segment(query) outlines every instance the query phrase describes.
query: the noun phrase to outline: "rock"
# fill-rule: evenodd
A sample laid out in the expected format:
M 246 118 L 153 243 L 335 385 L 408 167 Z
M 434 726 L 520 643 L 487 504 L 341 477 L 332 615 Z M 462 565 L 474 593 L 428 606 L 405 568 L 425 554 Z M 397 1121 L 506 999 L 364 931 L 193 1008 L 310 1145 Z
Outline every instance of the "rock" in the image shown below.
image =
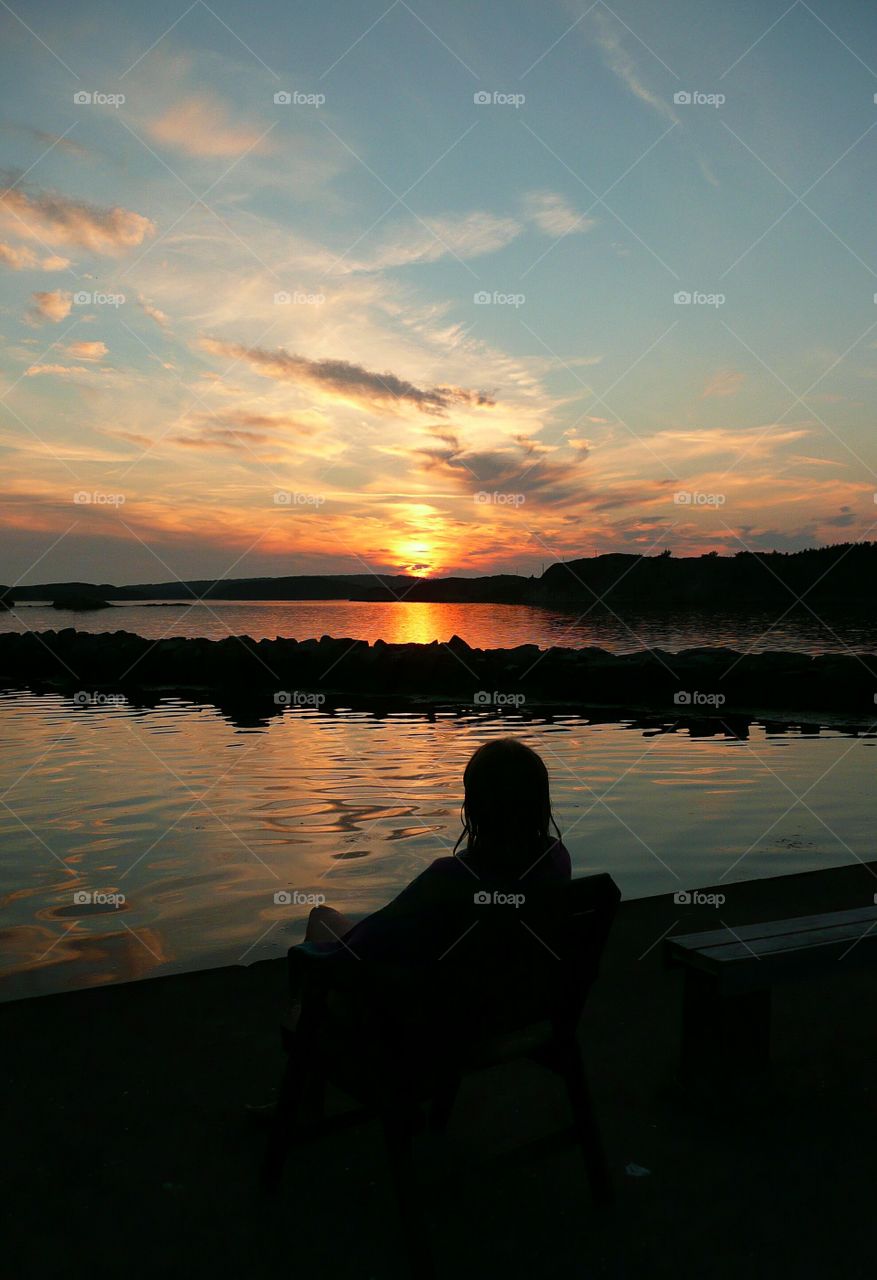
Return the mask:
M 474 690 L 522 691 L 529 706 L 545 703 L 575 707 L 650 708 L 700 720 L 711 733 L 711 721 L 773 712 L 845 714 L 871 721 L 877 689 L 877 655 L 841 653 L 812 656 L 791 651 L 741 655 L 730 649 L 648 650 L 616 655 L 595 647 L 578 649 L 521 645 L 511 649 L 474 649 L 456 635 L 446 644 L 386 643 L 325 636 L 300 642 L 282 638 L 257 642 L 246 636 L 219 639 L 168 637 L 155 641 L 123 631 L 94 634 L 69 627 L 58 631 L 0 633 L 0 677 L 16 688 L 40 681 L 74 690 L 91 687 L 129 691 L 210 689 L 212 698 L 234 706 L 242 723 L 282 691 L 300 690 L 332 697 L 389 700 L 447 699 L 451 704 L 470 706 Z

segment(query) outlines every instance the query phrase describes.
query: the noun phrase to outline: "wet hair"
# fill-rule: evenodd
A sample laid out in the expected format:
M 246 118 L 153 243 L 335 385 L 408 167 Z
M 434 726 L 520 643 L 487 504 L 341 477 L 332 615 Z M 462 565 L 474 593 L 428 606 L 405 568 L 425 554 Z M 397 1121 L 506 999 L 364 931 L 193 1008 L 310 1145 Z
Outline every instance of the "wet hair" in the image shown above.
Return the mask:
M 527 870 L 518 865 L 544 853 L 551 839 L 551 827 L 559 840 L 560 834 L 551 811 L 548 773 L 541 756 L 523 743 L 511 737 L 486 742 L 474 752 L 464 770 L 464 799 L 461 809 L 463 829 L 454 849 L 454 853 L 465 840 L 465 851 L 496 872 Z

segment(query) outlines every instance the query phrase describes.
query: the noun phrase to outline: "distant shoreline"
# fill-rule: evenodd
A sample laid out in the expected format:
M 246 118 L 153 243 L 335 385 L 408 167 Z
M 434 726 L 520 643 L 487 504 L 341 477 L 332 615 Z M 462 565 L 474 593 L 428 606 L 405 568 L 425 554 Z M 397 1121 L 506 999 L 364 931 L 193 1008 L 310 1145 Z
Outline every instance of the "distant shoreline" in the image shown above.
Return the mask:
M 670 613 L 683 609 L 720 610 L 726 613 L 775 608 L 877 614 L 877 603 L 871 585 L 877 578 L 877 542 L 840 544 L 791 553 L 744 551 L 732 556 L 707 555 L 675 558 L 667 552 L 648 555 L 614 553 L 552 563 L 539 577 L 508 574 L 422 578 L 401 574 L 318 574 L 236 579 L 203 579 L 122 586 L 104 583 L 60 582 L 0 588 L 0 601 L 61 603 L 66 599 L 90 598 L 113 602 L 311 602 L 324 601 L 519 604 L 551 607 L 606 607 Z

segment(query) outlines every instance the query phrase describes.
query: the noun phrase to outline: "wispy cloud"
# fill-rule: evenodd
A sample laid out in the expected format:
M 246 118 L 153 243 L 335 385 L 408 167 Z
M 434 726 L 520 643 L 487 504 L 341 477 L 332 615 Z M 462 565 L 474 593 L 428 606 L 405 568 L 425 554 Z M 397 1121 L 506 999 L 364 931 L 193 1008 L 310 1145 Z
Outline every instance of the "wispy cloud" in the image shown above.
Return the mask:
M 191 95 L 172 105 L 162 115 L 146 124 L 146 131 L 153 141 L 199 158 L 224 158 L 233 159 L 248 151 L 258 154 L 267 154 L 273 149 L 269 139 L 263 136 L 268 126 L 244 123 L 236 114 L 232 114 L 222 101 L 214 95 L 203 92 Z
M 42 192 L 31 195 L 16 187 L 6 191 L 0 199 L 0 219 L 10 232 L 27 239 L 38 239 L 53 245 L 62 244 L 76 246 L 98 254 L 113 254 L 139 245 L 157 229 L 149 218 L 121 207 L 104 208 L 54 192 Z
M 270 350 L 206 338 L 201 341 L 205 349 L 215 354 L 246 361 L 253 370 L 263 376 L 284 382 L 313 387 L 349 403 L 386 410 L 405 405 L 413 406 L 422 412 L 442 413 L 454 405 L 492 405 L 492 399 L 484 393 L 448 386 L 420 387 L 392 372 L 378 373 L 343 359 L 311 359 L 279 349 Z
M 410 226 L 400 223 L 396 224 L 385 233 L 374 247 L 339 260 L 336 270 L 344 271 L 379 271 L 394 267 L 434 262 L 449 256 L 467 260 L 498 251 L 512 242 L 523 230 L 520 221 L 481 210 L 475 210 L 463 215 L 428 216 L 419 220 L 411 219 Z
M 528 193 L 522 200 L 525 217 L 548 235 L 559 237 L 572 233 L 585 233 L 595 225 L 598 219 L 577 213 L 562 195 L 546 191 Z
M 148 316 L 167 334 L 171 333 L 171 323 L 169 317 L 160 309 L 142 297 L 137 300 L 143 311 Z
M 741 388 L 745 381 L 745 375 L 740 371 L 730 369 L 718 370 L 708 381 L 703 392 L 703 398 L 726 397 L 735 395 Z
M 636 61 L 627 48 L 622 37 L 620 24 L 598 5 L 591 12 L 591 29 L 609 70 L 618 77 L 628 91 L 668 121 L 677 123 L 678 117 L 671 103 L 653 91 L 646 83 Z

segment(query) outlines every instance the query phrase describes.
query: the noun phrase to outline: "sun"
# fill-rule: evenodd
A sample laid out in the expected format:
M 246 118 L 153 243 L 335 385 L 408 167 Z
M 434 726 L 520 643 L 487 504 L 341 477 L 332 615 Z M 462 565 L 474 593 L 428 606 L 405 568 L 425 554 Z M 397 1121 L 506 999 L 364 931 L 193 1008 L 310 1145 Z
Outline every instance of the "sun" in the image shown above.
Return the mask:
M 435 570 L 437 557 L 434 546 L 423 540 L 407 540 L 398 544 L 396 549 L 398 554 L 402 571 L 412 576 L 419 577 L 427 577 Z

